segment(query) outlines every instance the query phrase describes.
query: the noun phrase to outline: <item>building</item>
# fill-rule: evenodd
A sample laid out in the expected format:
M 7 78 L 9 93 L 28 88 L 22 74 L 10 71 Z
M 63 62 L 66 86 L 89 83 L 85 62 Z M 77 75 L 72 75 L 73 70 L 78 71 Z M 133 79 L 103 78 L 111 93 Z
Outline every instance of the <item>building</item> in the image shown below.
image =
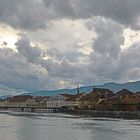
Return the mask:
M 138 91 L 134 93 L 134 97 L 139 98 L 140 98 L 140 91 Z
M 67 94 L 60 94 L 58 95 L 54 95 L 49 97 L 46 101 L 46 106 L 52 108 L 57 108 L 66 107 L 66 101 L 65 100 L 69 97 L 71 96 Z
M 0 99 L 0 107 L 4 107 L 8 105 L 8 104 L 7 100 L 3 99 Z
M 110 111 L 116 110 L 120 110 L 121 108 L 121 103 L 120 99 L 116 96 L 103 100 L 101 100 L 101 101 L 97 103 L 96 108 L 97 106 L 97 110 Z
M 34 106 L 41 107 L 47 107 L 46 102 L 46 100 L 50 97 L 44 96 L 37 96 L 32 98 L 36 101 L 35 102 Z
M 92 109 L 97 110 L 97 104 L 103 100 L 105 100 L 114 96 L 113 92 L 111 90 L 102 88 L 93 88 L 93 91 L 88 94 L 84 95 L 80 100 L 80 108 L 83 109 Z
M 79 93 L 75 95 L 72 95 L 65 100 L 66 102 L 66 106 L 71 109 L 78 109 L 79 107 L 80 100 L 84 95 L 84 93 Z
M 123 89 L 119 91 L 114 94 L 121 99 L 132 98 L 130 97 L 134 96 L 134 93 L 132 91 L 125 89 Z
M 123 98 L 121 101 L 122 105 L 121 110 L 126 111 L 140 111 L 140 97 L 131 97 L 127 98 Z
M 8 106 L 15 107 L 22 107 L 31 106 L 35 105 L 35 101 L 32 96 L 28 95 L 18 95 L 20 96 L 15 96 L 9 99 L 8 102 Z

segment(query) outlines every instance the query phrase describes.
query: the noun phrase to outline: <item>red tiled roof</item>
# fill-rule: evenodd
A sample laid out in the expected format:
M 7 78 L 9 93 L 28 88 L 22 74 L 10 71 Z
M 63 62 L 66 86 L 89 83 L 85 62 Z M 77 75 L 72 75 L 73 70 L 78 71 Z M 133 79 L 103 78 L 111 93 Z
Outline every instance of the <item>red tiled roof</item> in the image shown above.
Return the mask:
M 67 99 L 65 100 L 68 101 L 75 101 L 81 98 L 83 98 L 81 97 L 85 94 L 83 93 L 79 93 L 81 94 L 72 95 Z
M 127 104 L 136 104 L 140 103 L 140 98 L 130 98 L 126 100 L 121 101 L 124 103 Z
M 97 97 L 93 97 L 91 94 L 87 94 L 85 95 L 82 97 L 81 97 L 80 101 L 90 101 L 97 100 Z
M 103 88 L 94 88 L 92 92 L 88 94 L 94 97 L 96 97 L 96 96 L 101 98 L 105 98 L 108 97 L 106 98 L 114 96 L 114 94 L 111 90 Z
M 102 104 L 107 103 L 114 103 L 114 105 L 117 101 L 117 103 L 121 101 L 120 100 L 118 97 L 115 96 L 104 100 L 101 100 L 100 104 L 101 104 L 104 103 Z
M 138 91 L 134 93 L 134 96 L 139 97 L 140 97 L 140 91 Z
M 100 98 L 109 98 L 114 96 L 113 92 L 111 90 L 102 88 L 94 88 L 93 91 L 88 94 L 87 94 L 80 99 L 80 101 L 94 101 L 99 99 Z
M 74 95 L 66 94 L 58 94 L 65 97 L 70 97 Z
M 28 95 L 18 95 L 20 96 L 15 96 L 9 99 L 9 102 L 25 102 L 27 100 L 32 98 L 32 96 Z
M 117 96 L 124 95 L 129 94 L 127 95 L 132 95 L 134 93 L 132 91 L 125 89 L 123 89 L 117 92 L 116 93 Z
M 33 99 L 38 102 L 42 101 L 44 99 L 49 98 L 46 96 L 36 96 L 38 97 L 34 97 Z
M 110 93 L 114 93 L 110 90 L 105 88 L 93 88 L 93 91 L 91 92 L 98 92 L 103 93 L 107 92 Z
M 140 91 L 136 91 L 138 92 L 135 92 L 135 94 L 140 94 Z

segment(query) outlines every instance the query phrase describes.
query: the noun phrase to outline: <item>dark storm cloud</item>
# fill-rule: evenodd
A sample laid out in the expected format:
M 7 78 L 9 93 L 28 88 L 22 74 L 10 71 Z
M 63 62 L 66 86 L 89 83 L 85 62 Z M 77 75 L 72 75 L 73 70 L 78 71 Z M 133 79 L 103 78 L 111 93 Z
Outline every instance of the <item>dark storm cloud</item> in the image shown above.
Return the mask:
M 120 46 L 123 45 L 124 41 L 123 31 L 121 26 L 115 22 L 109 19 L 106 19 L 98 17 L 98 18 L 91 20 L 87 21 L 87 23 L 86 24 L 90 31 L 90 28 L 91 30 L 93 25 L 94 30 L 95 30 L 98 37 L 97 38 L 94 42 L 92 48 L 93 46 L 94 51 L 99 53 L 103 55 L 104 57 L 117 58 L 117 57 L 120 53 L 121 49 Z
M 32 30 L 40 28 L 43 28 L 45 26 L 45 22 L 46 14 L 44 10 L 44 6 L 36 0 L 4 0 L 0 0 L 0 22 L 8 24 L 14 27 L 14 28 L 18 28 Z
M 66 81 L 70 81 L 74 83 L 87 84 L 94 83 L 102 83 L 110 81 L 127 81 L 132 73 L 134 77 L 138 76 L 138 70 L 140 69 L 139 60 L 140 62 L 139 49 L 139 43 L 134 45 L 128 49 L 124 51 L 121 50 L 120 46 L 124 44 L 123 27 L 112 20 L 99 17 L 95 19 L 89 20 L 84 24 L 90 29 L 94 28 L 98 36 L 95 40 L 92 45 L 93 52 L 86 56 L 87 58 L 86 62 L 80 64 L 80 60 L 77 61 L 78 58 L 83 57 L 83 54 L 78 54 L 78 50 L 74 50 L 77 55 L 72 62 L 73 53 L 66 49 L 64 55 L 59 48 L 55 49 L 51 48 L 46 51 L 46 54 L 51 58 L 45 60 L 40 57 L 40 52 L 37 47 L 33 47 L 30 45 L 30 41 L 26 36 L 22 36 L 18 41 L 17 46 L 18 46 L 19 54 L 23 56 L 30 62 L 36 65 L 40 65 L 47 70 L 48 74 L 48 80 L 53 80 L 53 83 L 58 83 L 60 79 Z M 36 53 L 29 53 L 33 49 Z M 35 61 L 29 61 L 33 59 Z M 134 75 L 134 71 L 136 72 Z
M 140 28 L 139 22 L 140 8 L 140 1 L 138 0 L 62 0 L 52 0 L 52 1 L 48 3 L 48 0 L 44 0 L 44 4 L 45 3 L 47 8 L 52 8 L 53 6 L 53 12 L 57 14 L 58 16 L 62 17 L 64 16 L 74 18 L 89 18 L 93 16 L 99 16 L 108 17 L 125 25 L 130 26 L 134 28 Z
M 18 52 L 22 54 L 25 58 L 28 58 L 26 59 L 30 62 L 36 61 L 34 60 L 40 57 L 41 57 L 41 50 L 40 49 L 36 47 L 32 47 L 28 38 L 24 35 L 23 34 L 19 40 L 18 40 L 16 44 L 18 47 L 17 48 Z
M 50 0 L 19 0 L 0 0 L 0 20 L 2 23 L 6 23 L 16 28 L 20 28 L 25 29 L 32 30 L 46 27 L 46 23 L 50 20 L 56 18 L 56 19 L 63 18 L 72 18 L 76 19 L 81 18 L 89 18 L 93 16 L 101 16 L 110 18 L 125 25 L 130 26 L 136 29 L 140 27 L 140 1 L 138 0 Z
M 57 62 L 52 60 L 53 59 L 46 60 L 48 61 L 42 61 L 45 62 L 40 64 L 45 67 L 46 67 L 46 68 L 48 71 L 50 76 L 54 77 L 55 78 L 56 76 L 56 81 L 59 79 L 57 79 L 58 77 L 63 78 L 71 78 L 75 77 L 77 73 L 77 70 L 74 64 L 73 66 L 67 59 L 68 58 L 62 58 L 61 60 Z
M 11 88 L 27 90 L 29 91 L 36 90 L 42 86 L 43 86 L 43 77 L 46 76 L 45 70 L 39 65 L 38 65 L 31 63 L 28 62 L 25 57 L 18 53 L 17 53 L 11 49 L 5 48 L 4 49 L 0 49 L 0 71 L 1 69 L 0 76 L 0 83 L 5 86 Z
M 73 6 L 72 8 L 72 3 L 68 0 L 60 0 L 62 1 L 58 0 L 54 0 L 48 1 L 50 0 L 44 0 L 44 2 L 47 8 L 51 9 L 55 14 L 56 18 L 57 16 L 60 17 L 58 16 L 65 17 L 74 16 L 75 15 L 74 10 Z
M 123 39 L 121 31 L 122 26 L 118 25 L 117 27 L 116 23 L 110 21 L 103 25 L 101 30 L 96 32 L 102 36 L 108 36 L 104 38 L 108 38 L 109 31 L 107 27 L 116 27 L 110 30 L 116 34 L 110 38 L 115 46 L 115 42 L 117 42 L 116 49 L 118 45 L 117 56 L 114 51 L 110 51 L 112 44 L 111 42 L 107 46 L 105 41 L 100 49 L 95 49 L 98 43 L 93 44 L 94 52 L 91 52 L 89 56 L 84 57 L 88 57 L 86 63 L 81 63 L 76 61 L 72 63 L 66 55 L 65 57 L 58 51 L 48 51 L 47 54 L 51 57 L 46 60 L 41 58 L 39 48 L 30 46 L 30 40 L 26 36 L 22 36 L 17 42 L 17 48 L 19 52 L 16 52 L 10 49 L 0 49 L 0 67 L 1 71 L 0 78 L 0 83 L 8 88 L 12 88 L 30 91 L 43 89 L 50 88 L 55 88 L 59 87 L 58 83 L 63 80 L 66 86 L 68 83 L 69 85 L 76 84 L 91 84 L 102 83 L 110 81 L 126 81 L 130 79 L 134 80 L 140 77 L 140 57 L 139 53 L 140 49 L 140 43 L 135 44 L 131 47 L 124 51 L 120 51 L 121 40 Z M 97 30 L 99 25 L 104 23 L 104 19 L 98 19 L 94 26 Z M 103 40 L 99 36 L 96 41 Z M 115 40 L 120 40 L 120 44 Z M 36 52 L 33 55 L 32 52 Z M 104 50 L 104 53 L 101 51 Z M 33 49 L 33 51 L 29 51 Z M 29 55 L 31 52 L 31 56 Z M 115 55 L 115 57 L 112 56 Z

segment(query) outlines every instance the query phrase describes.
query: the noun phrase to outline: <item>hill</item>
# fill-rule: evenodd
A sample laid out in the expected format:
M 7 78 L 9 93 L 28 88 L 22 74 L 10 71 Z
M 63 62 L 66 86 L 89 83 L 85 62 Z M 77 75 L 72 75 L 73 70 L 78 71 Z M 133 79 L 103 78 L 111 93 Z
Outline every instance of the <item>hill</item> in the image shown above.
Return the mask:
M 137 82 L 130 82 L 121 84 L 115 83 L 114 82 L 108 83 L 101 85 L 97 85 L 94 87 L 101 88 L 107 88 L 113 91 L 114 92 L 116 92 L 120 90 L 125 88 L 126 89 L 133 91 L 133 92 L 140 91 L 140 81 L 135 81 Z M 24 93 L 24 95 L 39 96 L 49 96 L 58 94 L 62 94 L 66 93 L 71 94 L 75 94 L 77 93 L 77 89 L 76 88 L 74 89 L 67 89 L 51 90 L 46 90 L 38 91 L 30 93 Z M 80 92 L 83 92 L 88 93 L 92 91 L 93 87 L 94 86 L 82 86 L 84 87 L 80 87 Z

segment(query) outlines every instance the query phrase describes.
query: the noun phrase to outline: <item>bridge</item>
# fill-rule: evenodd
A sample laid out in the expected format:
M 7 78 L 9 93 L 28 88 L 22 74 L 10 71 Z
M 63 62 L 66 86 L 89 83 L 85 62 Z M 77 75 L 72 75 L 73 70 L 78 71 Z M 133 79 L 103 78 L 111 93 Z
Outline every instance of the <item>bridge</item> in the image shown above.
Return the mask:
M 0 106 L 0 109 L 10 110 L 14 109 L 12 110 L 17 109 L 24 112 L 25 110 L 29 110 L 29 111 L 33 112 L 37 110 L 43 110 L 41 109 L 46 110 L 52 110 L 52 112 L 59 112 L 64 110 L 64 108 L 60 107 L 50 107 L 36 106 Z

